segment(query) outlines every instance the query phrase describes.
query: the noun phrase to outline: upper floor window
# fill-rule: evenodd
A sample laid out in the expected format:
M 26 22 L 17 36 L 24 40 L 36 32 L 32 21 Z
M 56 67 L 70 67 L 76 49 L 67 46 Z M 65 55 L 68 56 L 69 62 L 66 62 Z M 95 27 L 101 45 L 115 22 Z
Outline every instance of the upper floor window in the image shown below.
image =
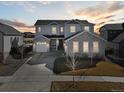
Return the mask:
M 77 41 L 74 41 L 73 44 L 73 53 L 78 53 L 79 51 L 79 45 Z
M 56 26 L 52 26 L 52 34 L 57 34 L 57 27 Z
M 98 53 L 99 51 L 99 45 L 98 41 L 94 41 L 93 44 L 93 51 L 94 53 Z
M 38 27 L 38 32 L 41 32 L 41 27 Z
M 84 31 L 89 31 L 89 26 L 84 26 Z
M 76 32 L 76 26 L 70 26 L 70 32 Z
M 62 27 L 60 27 L 60 31 L 63 32 L 64 30 L 64 28 Z

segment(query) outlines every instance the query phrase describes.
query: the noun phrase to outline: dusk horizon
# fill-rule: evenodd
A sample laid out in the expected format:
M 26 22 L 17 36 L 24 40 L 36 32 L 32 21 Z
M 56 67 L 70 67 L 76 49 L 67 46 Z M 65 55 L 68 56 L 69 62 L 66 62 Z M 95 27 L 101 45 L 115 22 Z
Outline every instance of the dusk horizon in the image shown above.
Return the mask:
M 1 1 L 0 4 L 0 14 L 1 12 L 0 18 L 0 22 L 14 27 L 20 31 L 23 32 L 33 32 L 34 34 L 35 30 L 34 25 L 37 20 L 69 20 L 74 19 L 87 20 L 90 22 L 95 24 L 95 32 L 98 32 L 100 27 L 106 24 L 111 23 L 120 23 L 124 22 L 124 13 L 123 15 L 124 7 L 124 2 L 122 1 L 104 1 L 100 2 L 96 1 L 74 1 L 73 2 L 69 1 L 18 1 L 12 2 L 14 1 L 9 2 L 5 1 Z

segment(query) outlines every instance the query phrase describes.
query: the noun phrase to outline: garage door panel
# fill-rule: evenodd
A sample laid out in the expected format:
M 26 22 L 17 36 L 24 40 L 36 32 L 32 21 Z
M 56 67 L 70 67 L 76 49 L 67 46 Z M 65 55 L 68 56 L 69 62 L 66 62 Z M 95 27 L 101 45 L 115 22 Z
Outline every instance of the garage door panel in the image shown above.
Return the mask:
M 36 51 L 39 52 L 48 52 L 49 48 L 47 45 L 48 44 L 40 44 L 36 46 Z

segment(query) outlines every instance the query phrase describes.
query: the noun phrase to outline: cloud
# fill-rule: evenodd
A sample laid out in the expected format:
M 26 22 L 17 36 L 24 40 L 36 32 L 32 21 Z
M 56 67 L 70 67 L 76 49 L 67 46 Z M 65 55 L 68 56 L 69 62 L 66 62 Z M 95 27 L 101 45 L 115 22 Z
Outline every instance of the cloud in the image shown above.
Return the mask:
M 10 1 L 12 2 L 8 1 L 1 1 L 0 4 L 0 6 L 20 6 L 21 7 L 26 11 L 30 13 L 33 13 L 36 8 L 37 8 L 37 4 L 33 3 L 33 2 L 19 1 Z
M 25 24 L 25 23 L 18 19 L 13 20 L 11 21 L 12 20 L 0 19 L 0 22 L 11 26 L 17 29 L 22 32 L 34 32 L 35 30 L 34 26 L 30 26 Z
M 49 5 L 53 2 L 47 1 L 40 1 L 38 2 L 44 5 Z
M 84 9 L 80 9 L 74 12 L 75 15 L 80 16 L 84 15 L 88 17 L 96 19 L 97 18 L 106 17 L 111 16 L 119 12 L 122 12 L 124 9 L 124 5 L 121 5 L 121 3 L 116 1 L 114 2 L 105 2 L 99 3 L 99 5 L 94 6 L 96 7 L 89 7 Z
M 4 6 L 20 6 L 21 7 L 26 11 L 30 13 L 34 13 L 36 9 L 41 7 L 43 5 L 49 5 L 55 3 L 55 1 L 29 1 L 31 2 L 27 1 L 10 1 L 12 2 L 8 1 L 10 2 L 5 1 L 1 1 L 0 3 L 0 7 L 1 5 Z
M 92 6 L 84 8 L 81 8 L 77 10 L 73 10 L 73 9 L 70 3 L 66 4 L 66 6 L 67 12 L 71 15 L 76 18 L 89 20 L 90 21 L 96 24 L 96 28 L 98 32 L 98 29 L 97 28 L 107 23 L 108 22 L 112 21 L 112 22 L 117 20 L 111 20 L 119 13 L 123 13 L 124 9 L 124 5 L 121 4 L 121 2 L 113 1 L 109 1 L 107 2 L 101 2 L 96 5 L 97 6 Z

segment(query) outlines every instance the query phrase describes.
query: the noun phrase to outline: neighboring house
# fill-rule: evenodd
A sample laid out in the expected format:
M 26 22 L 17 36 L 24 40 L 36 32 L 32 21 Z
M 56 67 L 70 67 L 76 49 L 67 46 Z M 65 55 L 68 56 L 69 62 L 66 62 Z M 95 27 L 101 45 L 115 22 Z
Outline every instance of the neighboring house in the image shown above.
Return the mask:
M 36 35 L 34 39 L 34 52 L 46 52 L 53 51 L 64 50 L 68 55 L 71 52 L 73 52 L 79 55 L 80 56 L 89 57 L 96 56 L 103 57 L 104 55 L 105 50 L 104 49 L 105 40 L 100 37 L 95 33 L 94 32 L 94 24 L 87 22 L 89 21 L 84 20 L 80 20 L 76 19 L 77 20 L 37 20 L 36 24 L 35 22 L 36 31 Z
M 117 52 L 115 52 L 117 56 L 122 57 L 120 58 L 124 58 L 124 31 L 123 29 L 123 33 L 122 33 L 116 37 L 113 41 L 113 42 L 117 44 L 118 48 L 119 49 L 115 50 Z
M 0 24 L 0 61 L 5 62 L 6 59 L 9 54 L 10 50 L 11 50 L 12 44 L 13 42 L 13 46 L 17 45 L 15 43 L 16 40 L 18 44 L 18 45 L 22 45 L 23 43 L 23 37 L 21 33 L 14 28 L 5 24 L 1 23 Z
M 24 39 L 23 37 L 24 43 L 24 44 L 26 47 L 33 46 L 33 40 L 35 35 L 34 34 L 34 33 L 29 32 L 25 32 L 23 33 Z
M 106 41 L 107 39 L 106 48 L 106 54 L 108 55 L 109 54 L 113 54 L 120 57 L 124 57 L 123 54 L 124 56 L 124 50 L 123 52 L 124 44 L 124 23 L 120 23 L 116 24 L 107 24 L 100 28 L 100 36 L 104 38 Z

